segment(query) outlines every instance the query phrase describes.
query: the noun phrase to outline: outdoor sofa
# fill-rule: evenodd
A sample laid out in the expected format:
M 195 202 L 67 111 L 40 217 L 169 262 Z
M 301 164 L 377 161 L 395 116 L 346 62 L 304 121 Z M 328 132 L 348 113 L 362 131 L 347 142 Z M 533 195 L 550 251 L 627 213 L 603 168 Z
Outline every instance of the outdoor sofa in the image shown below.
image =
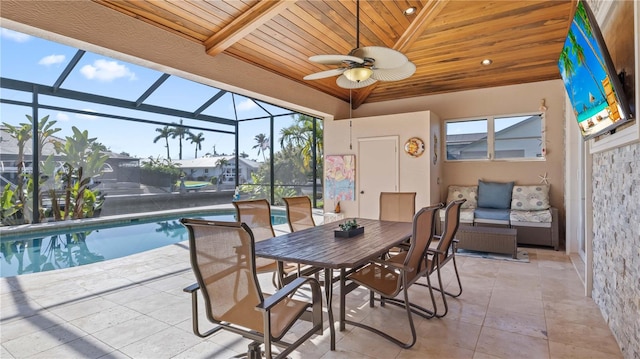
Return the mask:
M 559 228 L 558 209 L 549 205 L 549 184 L 529 185 L 517 185 L 513 182 L 502 183 L 479 180 L 477 185 L 466 186 L 452 185 L 448 187 L 447 202 L 464 198 L 468 200 L 462 205 L 460 219 L 461 225 L 513 228 L 517 230 L 517 244 L 548 246 L 559 250 Z M 444 220 L 444 214 L 441 210 L 440 215 L 441 224 Z

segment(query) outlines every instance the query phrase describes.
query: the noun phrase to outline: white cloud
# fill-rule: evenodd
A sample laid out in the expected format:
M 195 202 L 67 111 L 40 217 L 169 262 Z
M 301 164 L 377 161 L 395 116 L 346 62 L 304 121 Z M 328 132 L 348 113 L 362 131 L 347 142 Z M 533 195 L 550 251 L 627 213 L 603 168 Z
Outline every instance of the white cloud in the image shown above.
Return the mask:
M 55 117 L 56 120 L 65 122 L 70 120 L 70 118 L 67 114 L 58 112 Z
M 97 118 L 97 116 L 86 114 L 77 114 L 76 117 L 82 119 L 84 119 L 93 120 Z M 82 109 L 82 111 L 91 112 L 96 112 L 95 110 L 89 109 Z
M 65 61 L 66 57 L 65 55 L 48 55 L 50 56 L 43 57 L 38 63 L 38 64 L 48 66 L 56 64 L 59 64 Z
M 29 41 L 31 38 L 31 36 L 26 34 L 21 33 L 11 30 L 3 28 L 2 27 L 0 34 L 2 38 L 10 39 L 11 40 L 21 43 Z
M 257 107 L 256 103 L 254 101 L 247 99 L 244 100 L 236 106 L 237 110 L 241 112 L 244 111 L 249 111 Z
M 102 82 L 110 82 L 119 78 L 127 78 L 130 80 L 136 80 L 135 74 L 124 65 L 119 63 L 116 61 L 109 61 L 102 59 L 94 61 L 93 65 L 86 65 L 82 67 L 80 71 L 87 79 L 91 80 L 95 79 Z

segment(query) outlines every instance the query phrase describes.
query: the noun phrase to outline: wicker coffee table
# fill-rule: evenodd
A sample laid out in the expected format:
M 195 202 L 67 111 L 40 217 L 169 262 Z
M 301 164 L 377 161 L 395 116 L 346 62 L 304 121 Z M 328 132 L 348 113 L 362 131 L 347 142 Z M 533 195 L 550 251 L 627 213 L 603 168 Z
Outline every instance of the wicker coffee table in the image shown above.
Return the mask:
M 460 225 L 455 238 L 459 241 L 457 245 L 458 249 L 507 254 L 511 254 L 515 260 L 517 257 L 517 230 L 512 228 L 491 227 Z

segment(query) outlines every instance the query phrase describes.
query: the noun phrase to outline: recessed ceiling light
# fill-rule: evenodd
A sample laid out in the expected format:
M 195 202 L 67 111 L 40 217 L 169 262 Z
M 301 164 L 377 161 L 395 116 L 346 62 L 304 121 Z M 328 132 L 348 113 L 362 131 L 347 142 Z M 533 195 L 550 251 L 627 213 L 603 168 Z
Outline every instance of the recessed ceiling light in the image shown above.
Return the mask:
M 416 7 L 411 7 L 407 9 L 404 12 L 404 14 L 408 16 L 409 15 L 411 15 L 415 13 L 417 9 Z
M 481 64 L 485 66 L 491 65 L 493 61 L 490 59 L 485 59 L 481 61 Z

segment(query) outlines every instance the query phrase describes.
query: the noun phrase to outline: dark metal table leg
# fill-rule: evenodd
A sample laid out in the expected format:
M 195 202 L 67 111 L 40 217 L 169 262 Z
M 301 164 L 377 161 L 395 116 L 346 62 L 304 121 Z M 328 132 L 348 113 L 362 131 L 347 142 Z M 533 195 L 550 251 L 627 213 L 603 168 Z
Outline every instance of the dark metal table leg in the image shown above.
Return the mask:
M 335 333 L 335 326 L 332 305 L 333 277 L 332 279 L 333 270 L 329 268 L 325 268 L 324 277 L 325 291 L 327 310 L 329 320 L 330 340 L 330 350 L 334 351 L 335 349 L 336 336 Z
M 339 330 L 344 332 L 345 328 L 345 307 L 346 301 L 345 299 L 346 295 L 345 280 L 346 272 L 344 268 L 340 269 L 340 315 Z

